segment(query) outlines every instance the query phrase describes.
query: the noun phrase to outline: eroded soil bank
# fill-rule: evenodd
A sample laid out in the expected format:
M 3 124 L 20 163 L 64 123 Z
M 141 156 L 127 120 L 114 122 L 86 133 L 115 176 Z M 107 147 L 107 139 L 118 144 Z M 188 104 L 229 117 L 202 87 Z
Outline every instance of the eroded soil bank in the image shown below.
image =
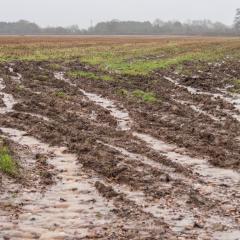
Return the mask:
M 2 138 L 7 139 L 19 165 L 20 177 L 14 179 L 2 173 L 0 208 L 0 237 L 8 239 L 238 239 L 240 232 L 240 175 L 239 120 L 238 97 L 226 92 L 226 85 L 230 85 L 230 79 L 240 72 L 237 64 L 234 71 L 224 83 L 207 88 L 195 83 L 186 83 L 182 74 L 171 71 L 156 71 L 150 77 L 121 75 L 101 71 L 73 60 L 69 63 L 57 63 L 60 68 L 56 71 L 49 62 L 18 62 L 0 65 L 1 86 L 0 124 Z M 72 71 L 87 71 L 99 75 L 99 79 L 71 76 Z M 143 98 L 141 92 L 154 92 L 154 98 Z M 104 74 L 109 74 L 113 80 L 109 81 L 100 78 Z M 219 64 L 209 70 L 213 74 L 216 70 L 220 75 Z

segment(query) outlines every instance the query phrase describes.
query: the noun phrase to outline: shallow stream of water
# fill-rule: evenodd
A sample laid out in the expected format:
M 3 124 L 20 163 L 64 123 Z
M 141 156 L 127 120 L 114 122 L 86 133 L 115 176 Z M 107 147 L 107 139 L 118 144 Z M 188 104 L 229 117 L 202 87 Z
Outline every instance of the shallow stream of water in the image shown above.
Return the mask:
M 13 111 L 13 107 L 16 102 L 11 94 L 8 94 L 2 91 L 5 89 L 4 81 L 1 77 L 0 79 L 0 98 L 2 94 L 2 97 L 3 95 L 2 99 L 5 106 L 1 108 L 0 109 L 0 113 L 3 114 Z
M 97 228 L 109 223 L 113 220 L 113 216 L 110 210 L 114 207 L 99 195 L 94 185 L 98 179 L 92 179 L 81 170 L 81 165 L 77 165 L 77 156 L 66 153 L 64 148 L 55 147 L 51 147 L 30 136 L 27 136 L 25 132 L 9 128 L 0 128 L 3 133 L 9 138 L 14 141 L 28 147 L 34 155 L 39 153 L 44 154 L 51 155 L 48 160 L 49 164 L 53 165 L 56 172 L 56 184 L 54 184 L 43 194 L 32 192 L 26 189 L 22 189 L 20 196 L 17 197 L 17 201 L 23 203 L 22 212 L 15 226 L 15 222 L 8 221 L 4 222 L 0 221 L 1 231 L 0 236 L 20 237 L 22 239 L 28 235 L 30 237 L 38 237 L 41 239 L 60 239 L 72 236 L 84 237 L 88 234 L 88 230 L 92 228 Z M 11 202 L 13 199 L 1 199 L 1 202 Z

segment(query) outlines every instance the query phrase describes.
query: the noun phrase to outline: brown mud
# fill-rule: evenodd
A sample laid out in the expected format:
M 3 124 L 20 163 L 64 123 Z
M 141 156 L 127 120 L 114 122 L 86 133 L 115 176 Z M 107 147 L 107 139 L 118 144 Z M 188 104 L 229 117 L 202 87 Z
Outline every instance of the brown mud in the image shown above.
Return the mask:
M 1 82 L 0 94 L 2 101 L 0 123 L 3 137 L 11 141 L 18 156 L 22 178 L 29 181 L 17 181 L 6 175 L 2 175 L 0 206 L 0 237 L 7 239 L 237 239 L 240 234 L 240 175 L 239 170 L 240 164 L 239 131 L 237 100 L 222 91 L 228 83 L 220 84 L 208 89 L 195 84 L 188 84 L 166 71 L 156 71 L 151 77 L 114 75 L 115 81 L 94 80 L 81 78 L 69 79 L 64 74 L 70 70 L 83 70 L 92 68 L 76 61 L 63 65 L 60 73 L 49 68 L 49 62 L 15 62 L 11 64 L 2 64 L 0 71 Z M 157 103 L 147 103 L 132 97 L 129 93 L 137 89 L 156 92 Z M 120 89 L 126 89 L 130 92 L 124 96 L 118 94 Z M 33 178 L 27 176 L 27 171 Z

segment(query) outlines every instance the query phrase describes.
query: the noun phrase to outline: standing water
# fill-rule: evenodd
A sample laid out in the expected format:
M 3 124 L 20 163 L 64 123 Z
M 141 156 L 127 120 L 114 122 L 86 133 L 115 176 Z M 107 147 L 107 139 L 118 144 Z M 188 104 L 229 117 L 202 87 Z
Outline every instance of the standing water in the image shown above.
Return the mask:
M 44 194 L 37 194 L 23 188 L 17 199 L 23 204 L 20 215 L 18 220 L 14 221 L 8 220 L 0 221 L 1 232 L 0 237 L 6 236 L 11 238 L 19 238 L 24 239 L 28 238 L 51 239 L 65 239 L 65 237 L 86 237 L 89 233 L 89 229 L 97 229 L 113 220 L 111 212 L 112 205 L 101 197 L 95 189 L 94 184 L 99 179 L 91 178 L 81 170 L 81 166 L 77 164 L 77 156 L 72 154 L 64 153 L 64 148 L 51 147 L 43 143 L 32 137 L 26 136 L 25 132 L 14 129 L 6 128 L 1 128 L 2 132 L 7 135 L 10 139 L 27 147 L 31 150 L 34 155 L 39 153 L 53 156 L 48 159 L 48 163 L 52 165 L 57 172 L 56 179 L 56 184 L 53 184 Z M 1 202 L 11 203 L 15 199 L 1 199 Z

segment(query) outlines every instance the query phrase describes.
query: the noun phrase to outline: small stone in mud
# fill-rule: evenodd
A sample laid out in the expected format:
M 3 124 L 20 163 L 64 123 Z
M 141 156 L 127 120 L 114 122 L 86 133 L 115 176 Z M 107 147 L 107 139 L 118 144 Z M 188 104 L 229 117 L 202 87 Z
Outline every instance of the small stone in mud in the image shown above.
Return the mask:
M 171 177 L 167 174 L 165 174 L 160 177 L 161 181 L 168 182 L 172 181 L 171 180 Z
M 204 228 L 204 225 L 202 223 L 198 222 L 194 222 L 194 228 Z
M 42 156 L 43 155 L 39 153 L 38 152 L 35 156 L 36 159 L 40 159 Z

